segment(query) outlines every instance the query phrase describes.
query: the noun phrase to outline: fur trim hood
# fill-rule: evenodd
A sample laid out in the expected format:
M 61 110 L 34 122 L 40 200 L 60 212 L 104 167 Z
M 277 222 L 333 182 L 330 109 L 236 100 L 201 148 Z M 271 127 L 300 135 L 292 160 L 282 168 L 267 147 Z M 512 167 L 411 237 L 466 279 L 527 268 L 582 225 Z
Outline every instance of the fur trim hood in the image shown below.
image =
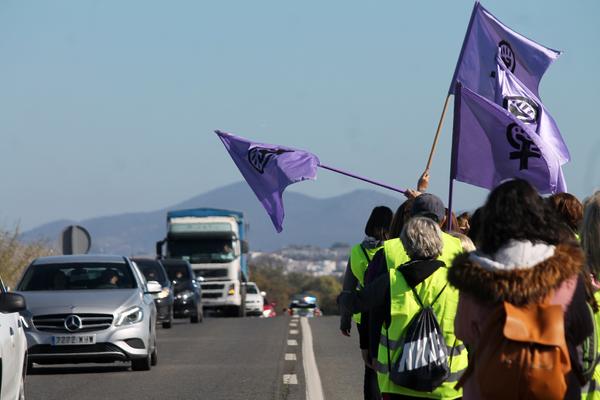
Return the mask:
M 522 253 L 514 258 L 512 263 L 501 262 L 495 257 L 490 258 L 476 253 L 464 253 L 457 256 L 448 272 L 448 282 L 461 291 L 469 294 L 479 301 L 493 304 L 502 301 L 506 301 L 517 306 L 522 306 L 529 303 L 541 301 L 566 280 L 581 272 L 584 262 L 584 256 L 579 246 L 575 244 L 565 243 L 555 246 L 548 246 L 545 251 L 539 248 L 531 254 L 533 258 L 540 260 L 533 265 L 524 262 L 524 258 Z M 497 252 L 505 261 L 507 252 L 505 247 Z M 520 260 L 524 263 L 520 266 L 515 265 L 514 260 Z M 513 242 L 509 247 L 514 246 Z

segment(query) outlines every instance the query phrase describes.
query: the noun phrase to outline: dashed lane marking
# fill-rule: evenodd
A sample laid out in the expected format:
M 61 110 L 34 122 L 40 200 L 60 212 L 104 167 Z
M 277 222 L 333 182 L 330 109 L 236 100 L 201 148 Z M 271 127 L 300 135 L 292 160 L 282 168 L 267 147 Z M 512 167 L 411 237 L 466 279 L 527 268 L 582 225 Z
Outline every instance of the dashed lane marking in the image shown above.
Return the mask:
M 298 335 L 299 331 L 295 329 L 293 329 L 289 331 L 289 334 L 292 335 Z
M 283 384 L 290 385 L 297 385 L 298 383 L 297 375 L 295 374 L 284 374 L 283 377 Z
M 288 341 L 287 339 L 287 345 L 290 346 L 297 346 L 298 344 L 297 340 L 293 339 L 289 339 Z
M 288 361 L 293 361 L 297 360 L 297 357 L 295 353 L 286 353 L 285 356 L 285 360 Z

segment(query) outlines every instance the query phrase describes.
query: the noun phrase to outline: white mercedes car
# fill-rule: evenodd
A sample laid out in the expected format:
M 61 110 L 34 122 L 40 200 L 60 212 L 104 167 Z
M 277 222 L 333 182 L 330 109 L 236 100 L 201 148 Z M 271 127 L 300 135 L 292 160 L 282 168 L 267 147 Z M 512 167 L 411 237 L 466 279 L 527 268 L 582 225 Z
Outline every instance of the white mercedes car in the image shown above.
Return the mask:
M 29 366 L 33 363 L 44 364 L 130 361 L 133 370 L 148 370 L 157 363 L 156 324 L 157 313 L 152 295 L 162 290 L 160 283 L 153 281 L 147 282 L 137 267 L 127 257 L 100 255 L 74 255 L 37 258 L 29 265 L 17 287 L 18 292 L 27 299 L 26 330 L 28 344 Z
M 24 399 L 24 386 L 27 363 L 27 341 L 23 327 L 23 323 L 19 313 L 25 310 L 25 299 L 21 295 L 7 292 L 4 285 L 0 280 L 0 367 L 1 373 L 0 400 L 11 400 Z

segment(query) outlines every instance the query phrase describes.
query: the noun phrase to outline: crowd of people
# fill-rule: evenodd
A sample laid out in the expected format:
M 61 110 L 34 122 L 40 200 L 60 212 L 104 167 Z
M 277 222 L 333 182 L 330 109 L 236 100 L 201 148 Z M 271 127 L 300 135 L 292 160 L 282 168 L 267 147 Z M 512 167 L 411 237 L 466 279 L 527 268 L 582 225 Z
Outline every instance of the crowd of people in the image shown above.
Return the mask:
M 364 400 L 440 399 L 600 399 L 600 250 L 600 190 L 581 202 L 568 192 L 543 197 L 526 180 L 516 179 L 502 183 L 490 193 L 484 205 L 473 212 L 450 216 L 442 201 L 433 194 L 415 190 L 407 191 L 408 199 L 393 213 L 389 208 L 380 206 L 373 209 L 365 228 L 365 240 L 352 248 L 339 301 L 341 317 L 340 331 L 349 337 L 354 320 L 359 336 L 360 349 L 365 368 L 364 383 Z

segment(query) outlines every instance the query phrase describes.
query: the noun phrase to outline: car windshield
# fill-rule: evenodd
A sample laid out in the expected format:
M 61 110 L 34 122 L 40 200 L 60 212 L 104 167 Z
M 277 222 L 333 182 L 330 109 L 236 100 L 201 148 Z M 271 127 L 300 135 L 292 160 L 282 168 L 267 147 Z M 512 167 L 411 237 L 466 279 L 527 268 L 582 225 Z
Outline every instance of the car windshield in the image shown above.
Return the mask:
M 226 263 L 235 259 L 232 243 L 231 239 L 178 239 L 170 240 L 169 247 L 170 257 L 186 260 L 191 263 Z
M 138 286 L 133 276 L 130 266 L 125 263 L 67 263 L 62 264 L 33 265 L 26 272 L 17 290 L 26 291 L 78 290 L 105 289 L 130 289 Z
M 143 274 L 147 281 L 157 281 L 163 285 L 167 284 L 169 279 L 166 276 L 163 268 L 158 261 L 149 259 L 135 259 L 135 264 L 136 263 Z
M 175 264 L 175 263 L 171 264 L 165 263 L 164 266 L 168 276 L 171 281 L 181 281 L 188 280 L 192 279 L 190 275 L 188 267 L 184 264 L 179 263 Z
M 257 287 L 254 285 L 249 284 L 246 288 L 246 293 L 251 294 L 257 294 L 259 293 Z

